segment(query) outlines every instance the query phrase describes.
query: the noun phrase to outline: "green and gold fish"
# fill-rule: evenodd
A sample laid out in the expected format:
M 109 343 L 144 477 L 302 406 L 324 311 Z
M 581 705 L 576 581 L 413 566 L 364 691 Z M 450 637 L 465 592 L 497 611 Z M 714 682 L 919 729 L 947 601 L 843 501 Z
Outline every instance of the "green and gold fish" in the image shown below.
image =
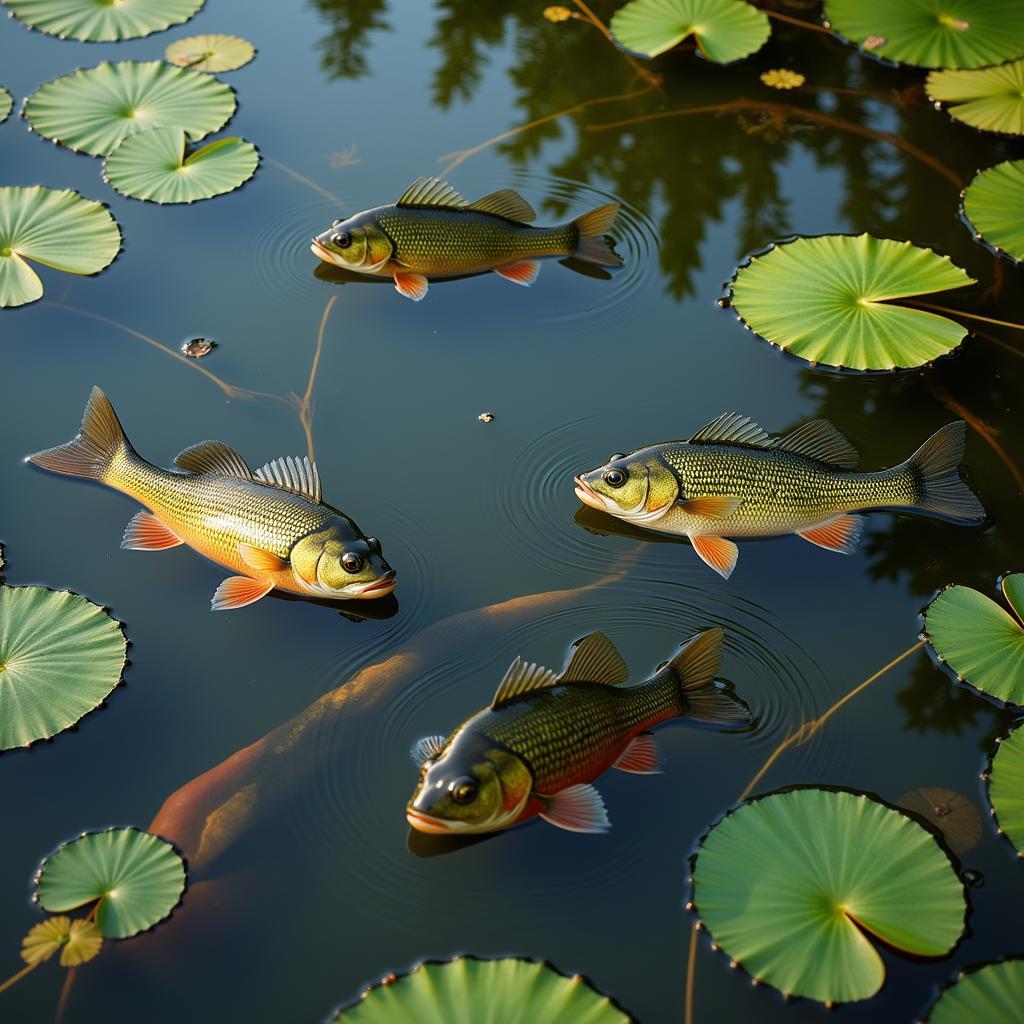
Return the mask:
M 28 461 L 52 472 L 96 480 L 139 501 L 148 511 L 140 510 L 129 523 L 120 546 L 126 549 L 156 551 L 184 544 L 240 575 L 229 576 L 217 589 L 212 600 L 212 610 L 241 608 L 258 600 L 276 588 L 298 594 L 329 599 L 377 598 L 392 593 L 396 584 L 395 573 L 383 559 L 378 540 L 364 535 L 349 517 L 321 501 L 321 487 L 316 465 L 305 458 L 278 459 L 253 472 L 238 453 L 219 441 L 205 441 L 184 450 L 175 460 L 176 471 L 161 470 L 140 457 L 129 442 L 110 402 L 98 387 L 92 389 L 79 434 L 70 442 L 28 457 Z
M 313 239 L 311 249 L 321 260 L 360 274 L 393 277 L 397 291 L 416 302 L 427 295 L 428 279 L 492 271 L 515 283 L 529 287 L 537 278 L 542 257 L 572 257 L 601 266 L 617 267 L 622 262 L 604 239 L 618 214 L 619 204 L 612 203 L 596 208 L 562 226 L 539 228 L 529 225 L 537 216 L 526 200 L 510 189 L 500 190 L 471 203 L 446 183 L 435 178 L 419 179 L 392 205 L 375 208 L 338 222 Z
M 490 705 L 464 722 L 448 738 L 433 736 L 420 740 L 411 751 L 420 766 L 420 780 L 407 808 L 407 821 L 417 831 L 448 835 L 491 832 L 540 816 L 558 827 L 577 832 L 605 832 L 610 826 L 600 795 L 591 783 L 610 767 L 639 774 L 658 772 L 658 753 L 648 729 L 675 716 L 710 725 L 735 728 L 749 724 L 749 711 L 726 686 L 715 681 L 722 654 L 723 630 L 716 628 L 695 635 L 646 682 L 630 687 L 619 686 L 628 678 L 628 669 L 612 643 L 600 632 L 579 640 L 560 674 L 516 658 L 506 673 Z
M 810 421 L 781 438 L 772 438 L 750 418 L 728 412 L 702 428 L 687 441 L 667 442 L 612 456 L 606 464 L 574 478 L 576 494 L 583 503 L 640 527 L 664 533 L 688 536 L 699 557 L 726 579 L 735 567 L 739 549 L 728 537 L 761 537 L 794 533 L 823 548 L 850 555 L 858 544 L 863 524 L 857 510 L 885 509 L 921 512 L 962 524 L 978 524 L 986 518 L 984 508 L 959 477 L 959 466 L 964 454 L 965 423 L 958 421 L 941 428 L 901 465 L 876 472 L 854 472 L 859 459 L 856 450 L 827 420 Z

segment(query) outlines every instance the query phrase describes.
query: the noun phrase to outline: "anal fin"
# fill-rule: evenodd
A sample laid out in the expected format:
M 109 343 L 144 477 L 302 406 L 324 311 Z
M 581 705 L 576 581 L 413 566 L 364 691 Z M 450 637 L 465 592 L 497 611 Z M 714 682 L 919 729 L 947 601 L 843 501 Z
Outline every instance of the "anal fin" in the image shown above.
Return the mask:
M 418 302 L 426 296 L 428 289 L 428 280 L 424 275 L 400 272 L 396 271 L 393 276 L 396 290 L 405 297 Z
M 145 510 L 140 510 L 133 516 L 125 530 L 121 544 L 122 549 L 152 551 L 169 549 L 180 545 L 184 542 L 150 512 Z
M 211 601 L 211 610 L 232 610 L 244 607 L 259 600 L 275 588 L 272 582 L 257 580 L 242 576 L 233 576 L 224 580 L 216 590 Z
M 529 287 L 535 282 L 539 274 L 541 265 L 539 260 L 522 260 L 505 266 L 494 268 L 494 272 L 505 279 L 522 286 Z
M 586 784 L 580 784 L 568 787 L 549 797 L 544 797 L 547 806 L 540 813 L 540 817 L 557 827 L 570 831 L 582 833 L 605 833 L 611 828 L 601 796 L 593 786 Z
M 725 538 L 708 535 L 691 535 L 690 540 L 696 552 L 702 560 L 724 578 L 728 579 L 735 567 L 738 557 L 738 548 L 736 544 Z
M 856 548 L 863 530 L 863 519 L 860 515 L 849 513 L 840 516 L 814 527 L 797 532 L 804 539 L 820 547 L 845 554 L 852 554 Z
M 659 774 L 661 770 L 659 763 L 659 753 L 655 739 L 650 733 L 642 733 L 634 738 L 614 763 L 613 767 L 622 771 L 637 774 Z

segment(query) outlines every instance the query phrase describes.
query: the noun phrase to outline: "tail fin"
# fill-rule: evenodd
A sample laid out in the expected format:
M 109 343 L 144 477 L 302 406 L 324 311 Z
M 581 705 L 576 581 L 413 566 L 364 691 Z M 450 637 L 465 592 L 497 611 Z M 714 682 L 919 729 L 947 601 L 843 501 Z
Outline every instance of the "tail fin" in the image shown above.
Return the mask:
M 115 457 L 122 452 L 134 452 L 108 399 L 98 387 L 94 387 L 86 406 L 80 430 L 74 439 L 62 445 L 28 456 L 27 461 L 47 470 L 65 475 L 89 478 L 102 481 Z
M 584 213 L 573 221 L 578 233 L 577 249 L 574 254 L 578 259 L 601 266 L 618 267 L 623 261 L 611 248 L 604 236 L 612 227 L 620 208 L 619 203 L 609 203 Z
M 966 523 L 976 523 L 986 519 L 986 513 L 978 499 L 968 488 L 959 475 L 959 466 L 964 456 L 966 427 L 964 421 L 955 421 L 938 430 L 903 464 L 916 474 L 920 495 L 917 506 L 921 510 Z
M 750 709 L 723 685 L 716 684 L 715 677 L 721 662 L 723 642 L 723 629 L 715 628 L 703 631 L 687 642 L 663 670 L 667 674 L 673 675 L 678 686 L 682 716 L 691 720 L 712 725 L 740 727 L 750 722 Z

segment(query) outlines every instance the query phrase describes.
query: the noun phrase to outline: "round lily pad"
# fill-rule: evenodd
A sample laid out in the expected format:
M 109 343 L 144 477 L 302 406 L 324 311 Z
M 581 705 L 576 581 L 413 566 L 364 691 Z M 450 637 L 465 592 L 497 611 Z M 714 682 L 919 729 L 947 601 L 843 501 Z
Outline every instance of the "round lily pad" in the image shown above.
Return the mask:
M 952 985 L 944 989 L 923 1020 L 929 1024 L 1019 1024 L 1024 997 L 1024 959 L 1012 959 L 973 967 L 961 973 Z
M 194 142 L 222 128 L 235 111 L 236 103 L 233 89 L 209 76 L 160 61 L 142 62 L 124 61 L 117 63 L 104 63 L 86 70 L 80 70 L 43 85 L 26 101 L 24 113 L 31 126 L 42 135 L 75 150 L 94 155 L 108 155 L 129 135 L 159 127 L 176 127 L 184 130 Z
M 826 0 L 824 14 L 827 24 L 842 36 L 874 54 L 896 62 L 928 68 L 975 68 L 1000 63 L 1024 54 L 1024 6 L 1013 0 L 889 0 Z
M 967 124 L 986 131 L 1017 135 L 1024 134 L 1024 59 L 978 70 L 934 71 L 927 76 L 926 89 L 930 99 L 934 102 L 946 104 L 949 115 Z
M 897 799 L 896 805 L 922 817 L 941 833 L 950 849 L 959 856 L 976 847 L 982 835 L 982 819 L 978 807 L 963 795 L 949 789 L 938 787 L 925 787 L 905 793 Z
M 254 175 L 260 157 L 254 145 L 239 138 L 223 138 L 205 144 L 188 154 L 186 134 L 180 128 L 162 128 L 128 136 L 105 161 L 104 174 L 109 183 L 118 191 L 133 198 L 162 203 L 189 203 L 229 192 L 239 187 Z
M 731 284 L 731 301 L 740 318 L 759 336 L 814 365 L 877 371 L 921 366 L 956 349 L 968 332 L 952 319 L 923 310 L 894 305 L 891 301 L 973 284 L 973 279 L 947 257 L 912 244 L 863 234 L 858 236 L 834 235 L 801 238 L 778 244 L 739 268 Z
M 95 923 L 84 919 L 71 919 L 65 916 L 55 916 L 33 926 L 22 941 L 21 957 L 27 963 L 33 965 L 47 961 L 59 952 L 61 966 L 70 967 L 77 966 L 92 959 L 99 953 L 102 946 L 102 937 Z
M 643 57 L 654 57 L 671 49 L 693 34 L 701 55 L 714 62 L 724 64 L 739 60 L 759 50 L 769 38 L 770 27 L 767 15 L 743 0 L 632 0 L 613 14 L 610 25 L 613 37 L 623 49 Z
M 66 591 L 56 592 L 39 586 L 17 587 L 1 586 L 0 591 L 0 750 L 22 747 L 61 732 L 98 706 L 119 683 L 125 663 L 126 641 L 121 625 L 87 599 Z
M 787 994 L 835 1004 L 866 999 L 878 992 L 885 978 L 885 966 L 870 938 L 918 956 L 943 956 L 954 946 L 963 931 L 966 909 L 964 890 L 950 860 L 932 835 L 913 819 L 864 794 L 807 787 L 757 798 L 729 813 L 706 835 L 696 856 L 693 876 L 694 900 L 713 941 L 753 976 Z
M 13 15 L 30 27 L 55 36 L 84 41 L 111 41 L 140 38 L 187 21 L 203 6 L 204 0 L 3 0 Z
M 1024 572 L 1005 576 L 1001 581 L 1002 594 L 1016 615 L 1011 615 L 987 596 L 965 586 L 953 585 L 942 589 L 924 609 L 922 638 L 927 642 L 939 662 L 947 665 L 960 681 L 1005 703 L 1024 706 L 1024 629 L 1022 625 L 1024 609 Z
M 204 72 L 215 73 L 231 71 L 240 68 L 252 60 L 256 53 L 251 43 L 237 36 L 220 34 L 206 34 L 193 36 L 178 40 L 170 44 L 165 51 L 165 59 L 173 64 Z
M 992 248 L 1016 261 L 1024 261 L 1024 218 L 1020 215 L 1024 207 L 1024 160 L 1004 162 L 982 171 L 972 179 L 963 194 L 963 212 L 973 229 Z
M 117 828 L 83 835 L 63 845 L 42 863 L 36 878 L 36 897 L 41 906 L 52 912 L 68 911 L 98 901 L 95 920 L 103 937 L 120 939 L 129 937 L 150 928 L 167 917 L 179 902 L 186 883 L 184 862 L 173 846 L 157 836 L 132 828 Z
M 988 796 L 1000 829 L 1012 842 L 1020 857 L 1024 857 L 1024 727 L 1018 727 L 1000 742 L 987 774 Z
M 2 87 L 0 87 L 0 123 L 7 119 L 13 105 L 13 99 L 10 93 Z
M 446 1024 L 532 1024 L 561 1021 L 574 1024 L 628 1024 L 633 1018 L 579 976 L 566 977 L 548 964 L 514 958 L 482 960 L 471 957 L 459 957 L 447 962 L 425 962 L 397 979 L 392 975 L 385 981 L 368 989 L 357 1003 L 336 1013 L 331 1024 L 393 1024 L 397 1021 L 442 1021 Z

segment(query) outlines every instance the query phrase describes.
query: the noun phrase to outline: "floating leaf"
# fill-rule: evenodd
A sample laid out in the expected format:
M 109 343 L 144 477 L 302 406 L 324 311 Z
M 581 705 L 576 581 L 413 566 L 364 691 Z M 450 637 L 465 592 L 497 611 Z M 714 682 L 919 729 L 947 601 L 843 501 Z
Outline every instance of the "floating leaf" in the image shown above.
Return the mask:
M 207 34 L 194 36 L 178 40 L 170 44 L 165 51 L 165 57 L 170 63 L 204 72 L 214 73 L 231 71 L 240 68 L 253 59 L 255 51 L 251 43 L 237 36 L 220 34 Z
M 609 26 L 615 39 L 625 50 L 641 56 L 654 57 L 671 49 L 692 34 L 702 55 L 713 62 L 724 64 L 739 60 L 759 50 L 767 40 L 771 31 L 767 15 L 742 0 L 633 0 L 614 13 Z
M 11 13 L 28 26 L 58 37 L 93 42 L 140 38 L 187 21 L 203 6 L 204 0 L 3 0 Z
M 988 775 L 988 795 L 1000 829 L 1011 840 L 1020 857 L 1024 857 L 1024 727 L 1018 727 L 1002 740 L 992 762 Z
M 968 587 L 956 585 L 942 589 L 923 610 L 923 637 L 930 646 L 939 662 L 947 665 L 961 682 L 1006 703 L 1024 706 L 1024 631 L 1021 624 L 1024 607 L 1024 573 L 1006 575 L 1001 581 L 1002 593 L 1017 617 L 1012 616 L 990 598 Z
M 235 96 L 230 87 L 205 74 L 173 66 L 162 61 L 142 62 L 125 61 L 117 63 L 103 63 L 93 68 L 77 71 L 41 86 L 25 103 L 24 114 L 34 129 L 44 136 L 75 150 L 94 155 L 109 155 L 126 136 L 154 128 L 175 127 L 184 130 L 193 143 L 221 128 L 233 114 L 236 106 Z
M 33 965 L 47 961 L 59 952 L 61 966 L 72 967 L 88 962 L 98 954 L 102 946 L 102 937 L 95 923 L 84 919 L 70 919 L 64 915 L 50 918 L 32 927 L 22 942 L 21 956 L 26 963 Z
M 833 1003 L 867 999 L 882 987 L 885 965 L 868 936 L 874 936 L 891 946 L 919 956 L 943 956 L 954 946 L 964 927 L 966 906 L 963 888 L 950 861 L 931 834 L 912 819 L 863 794 L 808 788 L 758 798 L 729 813 L 703 840 L 694 867 L 694 900 L 714 942 L 754 977 L 788 994 Z
M 1024 261 L 1024 218 L 1020 215 L 1024 207 L 1024 160 L 1004 162 L 982 171 L 971 180 L 963 195 L 963 210 L 973 229 L 993 248 L 1017 261 Z
M 95 920 L 105 938 L 127 938 L 151 927 L 167 917 L 178 903 L 185 888 L 185 869 L 183 860 L 170 844 L 156 836 L 133 828 L 118 828 L 84 835 L 63 845 L 42 863 L 36 881 L 38 902 L 48 911 L 65 912 L 99 900 Z
M 858 236 L 832 235 L 801 238 L 776 245 L 739 268 L 732 282 L 731 295 L 736 312 L 757 335 L 813 364 L 874 371 L 921 366 L 955 349 L 968 332 L 960 324 L 931 312 L 890 304 L 894 300 L 966 286 L 974 280 L 946 257 L 912 244 L 863 234 Z
M 252 144 L 238 138 L 223 138 L 207 143 L 187 154 L 187 137 L 180 128 L 161 128 L 128 136 L 105 161 L 104 172 L 107 181 L 118 191 L 133 198 L 165 204 L 193 202 L 233 191 L 252 177 L 259 162 L 258 152 Z
M 928 76 L 926 84 L 927 93 L 932 101 L 948 104 L 948 113 L 954 118 L 982 130 L 1018 135 L 1024 134 L 1024 59 L 978 70 L 952 71 L 933 71 Z
M 581 977 L 566 977 L 547 964 L 513 958 L 481 960 L 471 957 L 461 957 L 445 962 L 426 962 L 400 977 L 391 976 L 365 992 L 357 1003 L 339 1011 L 332 1021 L 341 1024 L 394 1024 L 398 1021 L 442 1021 L 446 1024 L 532 1024 L 561 1021 L 574 1024 L 627 1024 L 632 1019 L 609 998 L 597 992 Z
M 10 93 L 2 87 L 0 87 L 0 123 L 7 119 L 13 105 L 13 99 Z
M 956 982 L 943 990 L 924 1019 L 928 1024 L 1019 1024 L 1024 997 L 1024 959 L 1013 959 L 969 968 L 961 974 Z
M 901 63 L 930 68 L 975 68 L 1000 63 L 1024 54 L 1024 6 L 1014 0 L 896 0 L 825 0 L 824 15 L 829 26 L 844 37 L 880 56 Z M 866 42 L 880 39 L 872 47 Z
M 982 835 L 982 819 L 978 808 L 968 799 L 952 790 L 941 788 L 920 788 L 903 794 L 896 801 L 897 805 L 922 817 L 941 833 L 950 849 L 958 855 L 968 852 L 976 846 Z

